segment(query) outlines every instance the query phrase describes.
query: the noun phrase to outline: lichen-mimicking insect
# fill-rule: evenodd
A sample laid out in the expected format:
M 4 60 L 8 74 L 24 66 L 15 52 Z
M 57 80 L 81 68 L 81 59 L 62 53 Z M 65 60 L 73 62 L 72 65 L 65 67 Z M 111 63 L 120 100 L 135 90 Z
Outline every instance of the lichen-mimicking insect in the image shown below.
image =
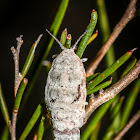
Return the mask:
M 52 121 L 53 129 L 55 140 L 79 140 L 80 138 L 80 133 L 79 128 L 82 126 L 85 113 L 86 91 L 86 76 L 84 67 L 81 59 L 75 54 L 74 50 L 79 41 L 83 36 L 84 36 L 85 32 L 70 49 L 65 48 L 59 41 L 60 40 L 56 39 L 47 29 L 47 31 L 58 43 L 63 51 L 55 58 L 52 64 L 52 66 L 48 75 L 47 81 L 45 89 L 45 101 L 50 112 Z

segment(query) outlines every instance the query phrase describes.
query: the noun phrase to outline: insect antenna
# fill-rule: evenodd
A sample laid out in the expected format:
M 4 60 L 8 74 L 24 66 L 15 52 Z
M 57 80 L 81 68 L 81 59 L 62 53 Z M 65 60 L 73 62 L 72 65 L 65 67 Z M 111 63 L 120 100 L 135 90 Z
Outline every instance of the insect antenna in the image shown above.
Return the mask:
M 75 50 L 77 46 L 77 45 L 81 39 L 86 33 L 88 30 L 86 30 L 78 39 L 72 47 L 73 50 Z
M 50 31 L 46 29 L 46 30 L 54 39 L 60 46 L 63 51 L 65 48 L 55 36 L 49 32 Z

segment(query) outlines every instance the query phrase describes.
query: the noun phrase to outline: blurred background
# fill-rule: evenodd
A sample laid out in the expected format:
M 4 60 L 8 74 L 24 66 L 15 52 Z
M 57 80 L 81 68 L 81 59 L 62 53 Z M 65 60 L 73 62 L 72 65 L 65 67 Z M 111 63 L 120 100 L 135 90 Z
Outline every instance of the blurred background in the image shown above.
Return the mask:
M 61 0 L 43 0 L 39 1 L 33 0 L 1 0 L 0 3 L 0 66 L 0 80 L 10 114 L 12 109 L 13 104 L 14 78 L 14 65 L 13 56 L 10 49 L 12 45 L 16 47 L 16 39 L 19 35 L 23 35 L 24 42 L 21 48 L 20 59 L 20 71 L 23 66 L 31 46 L 37 38 L 39 34 L 43 33 L 44 35 L 39 44 L 36 50 L 34 63 L 38 56 L 42 45 L 47 33 L 46 34 L 45 28 L 49 29 L 52 23 L 59 6 Z M 62 32 L 66 27 L 68 31 L 72 36 L 72 45 L 79 37 L 85 30 L 86 27 L 89 23 L 91 10 L 94 9 L 98 12 L 96 0 L 70 0 L 66 13 L 59 31 L 56 37 L 59 39 Z M 139 48 L 140 44 L 140 39 L 139 35 L 140 31 L 139 24 L 140 26 L 140 21 L 139 17 L 134 18 L 124 29 L 117 39 L 114 44 L 116 56 L 116 59 L 123 55 L 127 51 L 132 49 L 136 47 Z M 23 112 L 24 114 L 17 125 L 21 127 L 21 129 L 17 131 L 19 137 L 25 126 L 28 121 L 36 107 L 40 101 L 44 96 L 44 91 L 46 80 L 45 68 L 43 67 L 35 86 L 30 97 L 28 101 L 29 104 L 25 105 Z M 129 0 L 106 0 L 106 6 L 109 18 L 111 31 L 113 30 L 113 28 L 120 19 L 128 6 Z M 96 54 L 102 45 L 102 36 L 100 33 L 99 23 L 97 21 L 96 31 L 98 28 L 98 36 L 88 47 L 85 52 L 83 57 L 87 57 L 88 61 L 84 64 L 86 68 L 90 62 Z M 52 61 L 51 55 L 58 54 L 59 50 L 59 46 L 55 42 L 47 60 Z M 125 137 L 127 139 L 134 137 L 136 130 L 140 129 L 137 123 Z M 6 125 L 5 124 L 1 111 L 0 112 L 0 133 L 2 132 L 2 128 Z M 103 59 L 100 65 L 97 70 L 97 72 L 102 72 L 105 68 L 104 61 Z M 132 115 L 138 110 L 139 106 L 140 96 L 137 101 L 133 110 Z M 140 57 L 140 53 L 139 49 L 132 54 L 139 59 Z M 118 73 L 119 77 L 125 66 L 122 66 L 119 70 L 120 73 Z M 22 123 L 22 126 L 19 125 L 22 120 L 26 124 Z M 30 71 L 26 77 L 28 78 Z M 29 135 L 29 140 L 32 134 Z

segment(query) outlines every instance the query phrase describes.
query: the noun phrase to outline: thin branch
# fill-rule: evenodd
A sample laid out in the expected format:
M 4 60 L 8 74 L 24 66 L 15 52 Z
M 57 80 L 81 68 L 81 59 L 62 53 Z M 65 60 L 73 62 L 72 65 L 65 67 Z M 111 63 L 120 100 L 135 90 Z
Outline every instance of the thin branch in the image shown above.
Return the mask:
M 15 74 L 14 89 L 14 95 L 16 98 L 16 95 L 18 88 L 20 84 L 20 79 L 21 77 L 19 71 L 19 56 L 21 45 L 23 44 L 22 35 L 19 35 L 21 36 L 16 38 L 17 42 L 17 49 L 16 49 L 13 47 L 11 47 L 11 52 L 12 50 L 14 60 L 15 68 Z
M 13 110 L 12 117 L 12 123 L 9 128 L 10 128 L 11 140 L 16 140 L 16 127 L 17 113 L 18 111 L 17 110 Z
M 120 33 L 124 28 L 130 20 L 131 20 L 135 17 L 136 9 L 136 4 L 137 0 L 131 0 L 128 6 L 128 7 L 125 12 L 123 16 L 119 22 L 118 23 L 113 30 L 113 31 L 109 38 L 108 39 L 99 51 L 95 57 L 92 61 L 88 68 L 87 69 L 87 76 L 88 76 L 92 75 L 102 59 L 110 47 L 114 42 Z
M 91 97 L 89 101 L 89 105 L 86 108 L 86 113 L 84 121 L 85 124 L 87 120 L 90 116 L 95 110 L 97 108 L 104 103 L 113 98 L 121 91 L 126 87 L 134 80 L 137 78 L 138 78 L 138 76 L 140 72 L 140 59 L 136 64 L 130 71 L 126 76 L 121 79 L 115 84 L 111 87 L 107 89 L 104 91 L 99 92 L 99 95 L 97 97 L 93 96 Z
M 14 95 L 16 99 L 16 95 L 20 84 L 22 80 L 22 78 L 23 78 L 23 82 L 27 84 L 28 80 L 27 79 L 23 77 L 22 76 L 20 72 L 19 71 L 19 55 L 21 46 L 23 43 L 22 37 L 24 36 L 20 35 L 21 36 L 16 38 L 17 42 L 17 46 L 16 50 L 14 47 L 11 47 L 11 51 L 12 51 L 14 57 L 15 69 L 15 76 Z M 10 123 L 10 127 L 9 125 L 11 136 L 11 140 L 16 140 L 16 125 L 18 110 L 19 109 L 15 108 L 13 109 L 12 118 L 12 123 Z M 37 46 L 42 36 L 42 34 L 40 35 L 39 36 L 35 42 L 34 45 L 33 53 L 34 53 Z
M 120 140 L 125 134 L 135 123 L 140 117 L 140 110 L 137 111 L 137 112 L 131 119 L 128 123 L 121 131 L 114 139 L 115 140 Z
M 20 36 L 16 38 L 17 42 L 17 51 L 18 59 L 19 61 L 19 56 L 21 45 L 23 44 L 23 40 L 22 39 L 23 35 L 20 35 Z

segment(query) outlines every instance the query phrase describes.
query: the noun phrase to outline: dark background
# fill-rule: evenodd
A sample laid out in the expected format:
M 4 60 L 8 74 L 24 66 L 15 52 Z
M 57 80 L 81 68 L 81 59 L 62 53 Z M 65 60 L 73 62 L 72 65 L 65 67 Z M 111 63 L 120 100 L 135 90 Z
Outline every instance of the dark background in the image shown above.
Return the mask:
M 20 56 L 20 70 L 21 70 L 26 59 L 28 53 L 32 44 L 37 38 L 39 34 L 43 33 L 44 35 L 36 50 L 34 63 L 38 55 L 46 35 L 45 28 L 49 29 L 57 11 L 61 0 L 44 0 L 40 1 L 32 0 L 29 1 L 25 0 L 1 0 L 0 3 L 0 82 L 2 83 L 2 87 L 6 100 L 10 114 L 12 109 L 13 103 L 13 97 L 14 75 L 14 68 L 13 57 L 10 49 L 11 45 L 16 47 L 16 37 L 22 34 L 23 36 L 24 43 L 22 46 Z M 68 33 L 72 33 L 72 45 L 84 31 L 89 22 L 92 9 L 98 10 L 96 4 L 96 0 L 70 0 L 68 8 L 57 36 L 57 38 L 60 38 L 61 32 L 66 28 L 68 29 Z M 114 43 L 116 55 L 117 59 L 127 51 L 136 47 L 139 48 L 140 43 L 139 35 L 140 31 L 139 27 L 140 23 L 139 17 L 137 17 L 131 21 L 122 32 L 121 34 Z M 33 90 L 27 105 L 25 107 L 22 118 L 16 127 L 20 126 L 21 130 L 18 130 L 18 137 L 21 134 L 33 112 L 32 112 L 36 107 L 40 101 L 44 96 L 44 90 L 46 79 L 45 69 L 44 67 L 39 77 Z M 122 16 L 130 0 L 106 0 L 106 5 L 110 22 L 111 32 L 113 28 Z M 88 58 L 88 62 L 84 63 L 86 68 L 87 66 L 95 55 L 102 45 L 102 37 L 100 33 L 99 26 L 99 22 L 95 28 L 99 30 L 99 34 L 95 41 L 86 49 L 84 56 Z M 127 139 L 134 136 L 136 134 L 138 127 L 138 122 L 125 137 Z M 54 42 L 53 48 L 47 60 L 53 61 L 51 57 L 53 54 L 57 54 L 59 49 L 58 45 Z M 0 113 L 0 133 L 5 124 L 1 112 Z M 138 110 L 140 98 L 138 98 L 131 116 Z M 104 59 L 97 70 L 99 72 L 104 71 Z M 135 57 L 139 58 L 139 49 L 133 53 Z M 22 123 L 22 127 L 20 124 L 21 120 L 26 123 Z M 122 72 L 121 68 L 119 72 Z M 26 77 L 28 78 L 28 74 Z

